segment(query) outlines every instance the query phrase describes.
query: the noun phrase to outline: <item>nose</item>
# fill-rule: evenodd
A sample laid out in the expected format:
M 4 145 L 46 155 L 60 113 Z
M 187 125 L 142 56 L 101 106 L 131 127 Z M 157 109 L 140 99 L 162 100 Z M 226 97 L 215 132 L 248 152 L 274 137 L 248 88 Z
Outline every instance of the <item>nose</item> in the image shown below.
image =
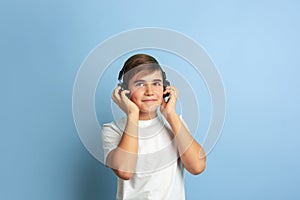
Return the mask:
M 153 94 L 153 89 L 151 85 L 152 84 L 148 84 L 146 87 L 145 91 L 145 95 L 148 96 L 154 95 Z

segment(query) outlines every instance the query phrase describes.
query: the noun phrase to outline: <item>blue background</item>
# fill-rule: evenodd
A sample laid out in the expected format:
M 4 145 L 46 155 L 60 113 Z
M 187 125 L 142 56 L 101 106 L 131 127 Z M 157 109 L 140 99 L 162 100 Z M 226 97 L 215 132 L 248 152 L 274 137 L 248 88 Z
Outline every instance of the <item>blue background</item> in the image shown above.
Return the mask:
M 173 29 L 191 37 L 204 47 L 216 65 L 223 79 L 227 97 L 227 115 L 222 135 L 213 151 L 208 156 L 206 172 L 198 176 L 193 176 L 186 173 L 186 187 L 187 199 L 273 199 L 300 199 L 300 161 L 299 156 L 300 134 L 300 98 L 299 60 L 300 44 L 300 2 L 295 0 L 279 1 L 233 1 L 139 1 L 135 0 L 125 1 L 46 1 L 30 0 L 26 1 L 2 0 L 0 4 L 0 35 L 1 74 L 0 81 L 1 92 L 0 189 L 0 199 L 38 199 L 75 200 L 114 199 L 116 188 L 116 179 L 112 172 L 91 156 L 81 143 L 76 131 L 72 114 L 72 90 L 77 71 L 85 58 L 95 46 L 109 37 L 129 29 L 145 27 L 159 27 Z

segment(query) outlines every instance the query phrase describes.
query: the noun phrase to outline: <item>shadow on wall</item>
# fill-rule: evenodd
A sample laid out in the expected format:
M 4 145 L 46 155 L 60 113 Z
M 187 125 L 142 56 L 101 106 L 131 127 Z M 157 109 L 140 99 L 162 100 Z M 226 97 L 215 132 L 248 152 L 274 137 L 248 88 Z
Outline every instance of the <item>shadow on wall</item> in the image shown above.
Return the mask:
M 88 162 L 84 167 L 83 166 L 79 175 L 78 187 L 79 191 L 75 192 L 79 195 L 79 197 L 75 199 L 82 200 L 115 200 L 117 183 L 117 179 L 112 170 L 106 167 L 95 159 L 92 159 L 92 161 Z

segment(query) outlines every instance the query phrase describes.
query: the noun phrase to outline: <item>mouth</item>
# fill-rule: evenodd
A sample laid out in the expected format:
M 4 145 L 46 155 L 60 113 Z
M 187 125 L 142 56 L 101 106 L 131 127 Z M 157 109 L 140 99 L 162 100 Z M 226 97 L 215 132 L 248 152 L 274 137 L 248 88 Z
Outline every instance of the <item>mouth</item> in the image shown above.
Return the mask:
M 156 99 L 144 99 L 146 100 L 142 100 L 142 102 L 147 102 L 145 103 L 150 102 L 156 102 L 158 100 Z

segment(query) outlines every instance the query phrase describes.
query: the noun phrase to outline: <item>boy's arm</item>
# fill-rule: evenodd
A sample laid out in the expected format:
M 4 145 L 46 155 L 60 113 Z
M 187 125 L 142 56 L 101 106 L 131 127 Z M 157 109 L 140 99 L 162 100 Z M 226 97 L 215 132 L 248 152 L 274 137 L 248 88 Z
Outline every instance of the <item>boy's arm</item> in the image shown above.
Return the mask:
M 131 178 L 135 170 L 137 161 L 138 145 L 138 130 L 139 110 L 137 106 L 125 95 L 129 93 L 128 89 L 122 91 L 119 85 L 114 91 L 112 97 L 114 101 L 127 115 L 127 122 L 121 139 L 118 145 L 118 147 L 111 151 L 108 155 L 106 159 L 106 164 L 111 168 L 112 168 L 116 175 L 120 178 L 127 180 Z
M 176 112 L 176 103 L 178 91 L 174 86 L 168 86 L 163 94 L 169 93 L 170 95 L 168 101 L 162 103 L 161 110 L 162 113 L 170 125 L 176 140 L 178 150 L 182 161 L 185 168 L 191 173 L 195 175 L 199 174 L 205 169 L 206 163 L 206 157 L 205 153 L 203 149 L 192 136 L 189 132 Z
M 192 174 L 197 175 L 204 171 L 204 170 L 206 166 L 206 156 L 204 150 L 192 136 L 187 129 L 180 118 L 176 113 L 172 114 L 169 114 L 167 120 L 171 127 L 173 131 L 177 145 L 181 160 L 185 168 Z
M 136 167 L 137 158 L 138 146 L 138 136 L 137 138 L 138 129 L 137 127 L 138 119 L 135 114 L 131 116 L 128 116 L 127 121 L 127 123 L 124 132 L 117 148 L 113 150 L 108 154 L 106 162 L 109 167 L 111 168 L 118 177 L 125 180 L 129 180 L 131 178 Z

